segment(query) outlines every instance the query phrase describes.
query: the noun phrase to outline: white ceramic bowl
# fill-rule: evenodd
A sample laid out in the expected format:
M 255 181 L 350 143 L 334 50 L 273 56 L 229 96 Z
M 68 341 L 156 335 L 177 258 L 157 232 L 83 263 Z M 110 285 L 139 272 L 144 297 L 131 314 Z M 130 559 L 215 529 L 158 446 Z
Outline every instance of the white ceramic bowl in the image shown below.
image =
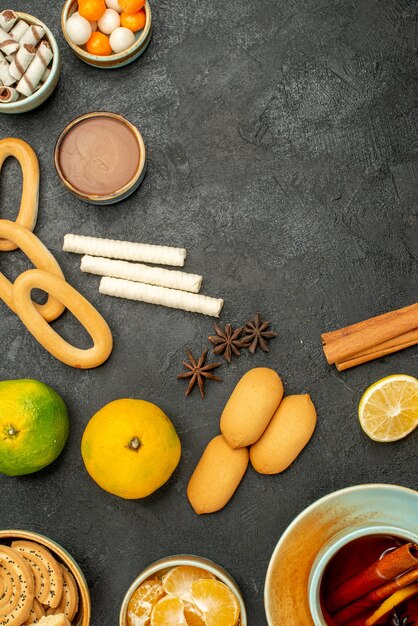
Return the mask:
M 59 49 L 55 38 L 49 28 L 39 19 L 23 12 L 16 11 L 17 15 L 31 25 L 40 25 L 45 31 L 45 36 L 51 47 L 53 54 L 52 62 L 50 66 L 51 72 L 44 84 L 30 96 L 12 103 L 0 104 L 0 113 L 12 114 L 25 113 L 38 107 L 48 99 L 56 88 L 61 72 L 61 62 Z
M 64 36 L 68 44 L 79 59 L 88 64 L 101 69 L 115 69 L 126 65 L 132 62 L 141 56 L 149 45 L 152 33 L 152 20 L 150 4 L 147 1 L 144 7 L 146 18 L 144 29 L 135 33 L 135 41 L 133 45 L 126 50 L 120 53 L 104 56 L 93 55 L 87 52 L 84 48 L 73 43 L 69 38 L 66 27 L 66 22 L 73 13 L 77 11 L 78 5 L 78 0 L 66 0 L 62 11 L 61 24 Z
M 147 579 L 156 575 L 162 575 L 168 570 L 174 567 L 182 565 L 198 567 L 206 570 L 212 573 L 218 579 L 229 587 L 238 601 L 240 608 L 240 626 L 247 626 L 247 616 L 244 601 L 238 586 L 232 577 L 223 568 L 206 558 L 189 555 L 179 555 L 162 559 L 148 566 L 134 581 L 128 590 L 123 601 L 120 613 L 119 626 L 127 626 L 127 611 L 130 600 L 136 589 Z

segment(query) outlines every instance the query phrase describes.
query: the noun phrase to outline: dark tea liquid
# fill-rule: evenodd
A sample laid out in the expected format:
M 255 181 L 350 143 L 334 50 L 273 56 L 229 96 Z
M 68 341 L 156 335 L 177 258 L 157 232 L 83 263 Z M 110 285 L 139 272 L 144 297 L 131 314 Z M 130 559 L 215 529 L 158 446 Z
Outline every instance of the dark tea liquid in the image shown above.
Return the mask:
M 409 542 L 400 538 L 387 535 L 372 535 L 354 540 L 342 548 L 331 560 L 324 573 L 320 593 L 322 610 L 328 626 L 338 626 L 327 610 L 327 595 L 338 585 L 377 561 L 390 551 L 400 547 Z M 399 622 L 400 626 L 404 624 L 403 619 L 408 615 L 408 620 L 404 623 L 410 626 L 418 626 L 418 596 L 415 596 L 396 609 L 397 615 L 401 618 Z M 363 626 L 364 621 L 374 613 L 381 603 L 369 609 L 353 622 L 349 622 L 344 626 Z M 379 621 L 375 625 L 399 626 L 391 613 Z

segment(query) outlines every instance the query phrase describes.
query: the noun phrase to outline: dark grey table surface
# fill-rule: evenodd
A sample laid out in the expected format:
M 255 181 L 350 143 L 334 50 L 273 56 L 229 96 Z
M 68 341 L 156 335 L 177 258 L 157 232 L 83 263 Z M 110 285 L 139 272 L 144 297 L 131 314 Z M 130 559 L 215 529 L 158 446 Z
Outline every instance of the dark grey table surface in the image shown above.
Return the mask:
M 48 23 L 58 38 L 63 60 L 62 76 L 56 92 L 44 106 L 28 115 L 0 117 L 1 136 L 17 136 L 31 143 L 41 163 L 40 210 L 36 233 L 58 258 L 68 280 L 97 306 L 112 327 L 115 345 L 111 358 L 99 369 L 79 372 L 56 361 L 35 342 L 11 311 L 1 304 L 1 379 L 34 378 L 47 382 L 63 396 L 69 409 L 73 429 L 65 452 L 52 466 L 35 475 L 17 479 L 0 477 L 0 526 L 38 530 L 63 544 L 79 561 L 91 587 L 94 626 L 116 625 L 120 604 L 130 582 L 146 565 L 164 556 L 179 553 L 198 553 L 219 562 L 237 579 L 245 597 L 251 626 L 264 626 L 263 583 L 270 555 L 283 530 L 304 507 L 331 491 L 357 483 L 384 482 L 416 487 L 417 434 L 393 445 L 378 445 L 362 434 L 355 414 L 362 391 L 381 376 L 401 372 L 418 375 L 418 354 L 414 348 L 341 374 L 326 364 L 321 348 L 320 333 L 417 301 L 418 216 L 417 212 L 416 91 L 417 4 L 412 0 L 274 0 L 218 2 L 163 0 L 152 3 L 155 29 L 150 48 L 138 62 L 117 71 L 98 71 L 77 60 L 60 34 L 60 2 L 24 1 L 11 7 L 33 13 Z M 241 323 L 259 308 L 279 333 L 268 354 L 245 354 L 221 371 L 225 382 L 208 385 L 205 402 L 195 393 L 185 399 L 185 384 L 176 380 L 185 347 L 200 353 L 213 326 L 211 318 L 98 295 L 99 278 L 79 272 L 80 257 L 62 252 L 63 235 L 70 232 L 187 247 L 186 270 L 204 274 L 203 293 L 226 299 L 220 322 Z M 186 498 L 187 481 L 207 441 L 218 432 L 220 412 L 238 379 L 253 366 L 269 366 L 281 373 L 287 393 L 310 392 L 318 410 L 318 425 L 314 438 L 293 467 L 282 475 L 263 478 L 250 469 L 232 501 L 220 514 L 196 517 Z M 145 501 L 124 501 L 106 494 L 86 475 L 79 452 L 82 432 L 91 415 L 108 402 L 121 397 L 143 398 L 158 404 L 172 419 L 183 441 L 181 464 L 168 484 Z M 127 201 L 109 208 L 89 207 L 71 196 L 59 183 L 53 167 L 53 144 L 64 125 L 77 115 L 100 108 L 125 114 L 142 132 L 148 148 L 148 172 L 141 188 Z M 20 195 L 17 162 L 7 162 L 1 177 L 0 214 L 13 220 Z M 29 264 L 19 252 L 1 256 L 1 270 L 13 278 Z M 85 339 L 67 312 L 54 327 L 80 345 Z

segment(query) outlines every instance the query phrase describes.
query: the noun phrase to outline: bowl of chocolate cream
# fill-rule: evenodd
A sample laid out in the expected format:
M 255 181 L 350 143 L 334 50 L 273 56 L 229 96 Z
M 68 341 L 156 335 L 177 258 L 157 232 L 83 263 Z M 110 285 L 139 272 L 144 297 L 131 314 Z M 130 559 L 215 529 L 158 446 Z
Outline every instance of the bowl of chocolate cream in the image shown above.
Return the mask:
M 107 205 L 121 201 L 133 193 L 141 183 L 145 174 L 146 164 L 146 148 L 141 134 L 137 128 L 121 115 L 108 112 L 93 112 L 78 117 L 67 125 L 58 138 L 55 149 L 55 166 L 59 177 L 64 186 L 80 199 L 90 204 Z

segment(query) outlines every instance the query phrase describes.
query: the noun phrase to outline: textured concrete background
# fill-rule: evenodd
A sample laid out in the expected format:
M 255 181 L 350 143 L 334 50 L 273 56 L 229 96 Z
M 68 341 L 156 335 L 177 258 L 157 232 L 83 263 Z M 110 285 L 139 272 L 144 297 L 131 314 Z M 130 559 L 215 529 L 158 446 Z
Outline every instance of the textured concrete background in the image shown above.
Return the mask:
M 57 35 L 63 56 L 63 74 L 55 94 L 41 109 L 21 117 L 0 117 L 1 136 L 17 136 L 30 142 L 40 158 L 42 177 L 37 234 L 59 259 L 67 278 L 100 309 L 112 328 L 116 345 L 111 359 L 98 370 L 76 371 L 54 360 L 33 340 L 10 310 L 1 305 L 1 378 L 33 377 L 51 384 L 65 399 L 73 421 L 70 442 L 61 458 L 43 473 L 20 479 L 0 478 L 0 526 L 35 529 L 59 541 L 79 560 L 89 582 L 93 601 L 93 626 L 115 625 L 122 597 L 134 576 L 154 559 L 176 553 L 194 553 L 208 556 L 227 568 L 240 584 L 246 600 L 251 626 L 265 625 L 262 596 L 265 571 L 274 545 L 290 521 L 306 506 L 327 492 L 357 483 L 388 482 L 416 487 L 417 434 L 393 445 L 378 445 L 367 439 L 358 426 L 356 411 L 361 392 L 372 382 L 393 372 L 418 373 L 418 354 L 414 348 L 340 375 L 326 364 L 321 351 L 320 333 L 417 301 L 418 216 L 417 212 L 416 91 L 417 4 L 412 0 L 275 0 L 216 2 L 161 0 L 152 4 L 155 32 L 146 56 L 129 67 L 109 73 L 86 66 L 75 58 L 60 34 L 59 2 L 26 1 L 14 4 L 46 21 Z M 271 344 L 271 354 L 245 355 L 220 371 L 225 382 L 208 385 L 204 403 L 197 394 L 184 398 L 185 383 L 176 379 L 186 345 L 198 354 L 212 330 L 212 319 L 98 295 L 99 278 L 80 274 L 80 257 L 62 252 L 63 235 L 68 232 L 185 246 L 189 252 L 186 269 L 204 274 L 203 293 L 226 298 L 221 322 L 241 323 L 259 308 L 281 335 Z M 219 414 L 238 379 L 251 367 L 264 365 L 278 369 L 288 393 L 310 392 L 318 409 L 318 427 L 313 439 L 294 467 L 281 476 L 261 477 L 250 469 L 231 504 L 219 514 L 199 518 L 192 512 L 185 495 L 187 481 L 207 441 L 218 432 Z M 172 418 L 184 445 L 181 465 L 169 483 L 147 501 L 125 502 L 103 492 L 85 475 L 79 451 L 82 432 L 92 414 L 110 400 L 128 396 L 155 401 Z M 102 108 L 124 114 L 142 130 L 149 152 L 149 170 L 141 189 L 125 203 L 104 209 L 82 204 L 61 187 L 53 168 L 53 146 L 61 128 L 77 114 Z M 4 165 L 0 196 L 1 216 L 13 218 L 18 201 L 16 162 Z M 1 269 L 13 277 L 29 265 L 18 252 L 1 256 Z M 54 326 L 81 345 L 79 329 L 67 313 Z

